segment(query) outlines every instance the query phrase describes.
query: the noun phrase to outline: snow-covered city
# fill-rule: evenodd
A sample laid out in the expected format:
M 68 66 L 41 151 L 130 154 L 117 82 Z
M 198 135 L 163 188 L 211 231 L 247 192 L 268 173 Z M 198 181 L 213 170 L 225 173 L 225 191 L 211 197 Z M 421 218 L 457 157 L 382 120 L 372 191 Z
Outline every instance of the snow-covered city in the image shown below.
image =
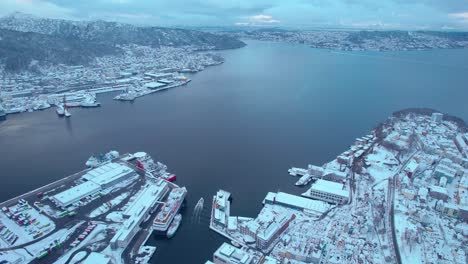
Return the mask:
M 214 195 L 210 226 L 212 230 L 229 239 L 232 245 L 225 243 L 213 254 L 213 263 L 443 263 L 466 263 L 468 232 L 468 132 L 463 122 L 455 118 L 445 118 L 442 113 L 419 111 L 402 111 L 395 114 L 368 135 L 357 139 L 352 146 L 332 161 L 321 166 L 308 165 L 307 169 L 292 167 L 288 174 L 300 178 L 295 185 L 312 185 L 300 196 L 279 192 L 269 192 L 263 201 L 263 208 L 256 217 L 233 215 L 230 209 L 231 193 L 222 189 Z
M 46 65 L 37 66 L 37 72 L 25 71 L 18 73 L 5 73 L 0 68 L 0 76 L 4 76 L 0 81 L 0 118 L 10 114 L 40 110 L 55 107 L 58 115 L 63 116 L 71 116 L 73 111 L 67 108 L 74 107 L 97 107 L 101 105 L 96 98 L 96 94 L 111 92 L 117 92 L 116 100 L 132 101 L 141 96 L 187 84 L 190 80 L 183 74 L 190 74 L 203 70 L 205 67 L 222 63 L 224 59 L 212 52 L 200 52 L 194 47 L 177 48 L 173 47 L 165 47 L 155 48 L 135 45 L 120 47 L 126 52 L 119 56 L 107 56 L 96 58 L 90 66 Z

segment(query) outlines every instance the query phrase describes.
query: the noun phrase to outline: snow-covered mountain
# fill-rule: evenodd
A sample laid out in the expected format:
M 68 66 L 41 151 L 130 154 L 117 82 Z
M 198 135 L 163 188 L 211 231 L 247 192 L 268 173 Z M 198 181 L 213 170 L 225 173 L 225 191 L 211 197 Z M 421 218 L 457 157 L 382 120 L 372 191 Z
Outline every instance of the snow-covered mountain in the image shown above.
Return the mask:
M 94 56 L 99 56 L 118 51 L 117 45 L 135 44 L 155 47 L 166 46 L 192 46 L 201 50 L 215 50 L 237 48 L 244 46 L 243 42 L 231 36 L 225 36 L 192 30 L 156 27 L 146 27 L 114 22 L 98 21 L 77 21 L 43 18 L 21 13 L 13 13 L 13 14 L 0 18 L 0 59 L 6 59 L 8 69 L 19 69 L 18 66 L 26 64 L 33 59 L 38 60 L 47 60 L 52 57 L 52 63 L 68 63 L 67 51 L 76 53 L 75 62 L 85 61 Z M 16 62 L 14 67 L 9 67 L 12 60 Z M 43 49 L 37 49 L 37 45 Z

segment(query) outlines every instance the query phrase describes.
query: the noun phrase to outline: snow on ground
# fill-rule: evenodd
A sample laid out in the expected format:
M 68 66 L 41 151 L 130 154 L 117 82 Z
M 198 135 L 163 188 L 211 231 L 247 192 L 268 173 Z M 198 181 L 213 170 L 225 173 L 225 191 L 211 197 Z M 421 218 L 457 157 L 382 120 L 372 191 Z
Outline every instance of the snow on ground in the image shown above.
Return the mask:
M 78 253 L 72 258 L 72 260 L 68 263 L 70 264 L 74 264 L 78 263 L 84 259 L 87 255 L 87 252 L 83 251 L 82 251 Z
M 396 237 L 402 261 L 402 263 L 423 263 L 421 258 L 423 253 L 421 247 L 418 243 L 414 242 L 407 243 L 404 238 L 404 233 L 405 231 L 414 233 L 415 234 L 417 230 L 417 226 L 410 222 L 407 216 L 401 213 L 396 213 L 394 217 L 395 221 Z
M 106 228 L 106 224 L 98 224 L 88 235 L 81 243 L 77 246 L 66 252 L 66 254 L 56 261 L 55 264 L 63 264 L 67 262 L 67 261 L 74 252 L 82 250 L 83 248 L 99 241 L 105 238 L 105 237 L 101 236 L 101 233 L 105 232 Z
M 118 205 L 126 198 L 129 196 L 129 192 L 126 192 L 105 203 L 91 212 L 89 215 L 90 218 L 94 218 L 103 214 L 107 213 L 109 210 Z
M 33 236 L 36 234 L 42 233 L 41 237 L 51 232 L 55 227 L 54 222 L 50 220 L 46 215 L 41 214 L 34 208 L 28 205 L 21 208 L 21 215 L 24 216 L 28 215 L 29 221 L 35 219 L 35 222 L 27 226 L 21 226 L 16 223 L 13 219 L 8 218 L 6 214 L 0 211 L 0 225 L 4 225 L 6 229 L 18 236 L 18 239 L 14 245 L 20 245 L 34 240 Z M 15 212 L 17 210 L 18 206 L 13 206 L 9 208 L 11 212 Z M 4 237 L 0 236 L 2 239 Z
M 62 243 L 80 226 L 85 222 L 81 221 L 69 229 L 61 229 L 47 237 L 34 244 L 28 246 L 25 248 L 35 256 L 42 252 L 45 248 L 48 249 L 50 244 L 57 240 L 61 242 Z
M 392 176 L 397 170 L 398 166 L 392 166 L 388 164 L 397 164 L 396 158 L 393 153 L 381 146 L 375 146 L 373 152 L 366 156 L 366 164 L 370 166 L 367 168 L 367 172 L 374 178 L 376 182 L 386 179 Z
M 115 211 L 110 213 L 106 216 L 106 220 L 114 222 L 121 223 L 124 221 L 123 216 L 121 212 Z

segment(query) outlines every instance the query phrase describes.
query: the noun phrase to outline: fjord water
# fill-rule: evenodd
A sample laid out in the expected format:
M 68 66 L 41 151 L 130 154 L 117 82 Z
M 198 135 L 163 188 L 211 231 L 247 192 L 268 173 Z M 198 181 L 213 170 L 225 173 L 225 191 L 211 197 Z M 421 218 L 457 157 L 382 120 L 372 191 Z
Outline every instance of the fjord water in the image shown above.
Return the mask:
M 168 165 L 171 171 L 178 175 L 177 183 L 188 188 L 187 205 L 183 212 L 183 222 L 176 236 L 171 240 L 151 238 L 148 243 L 158 247 L 153 261 L 160 263 L 204 263 L 224 239 L 208 229 L 212 195 L 220 188 L 230 191 L 233 195 L 232 214 L 254 217 L 261 208 L 263 199 L 268 191 L 283 191 L 299 194 L 305 190 L 294 186 L 295 178 L 287 175 L 287 169 L 293 166 L 304 167 L 309 163 L 320 165 L 347 149 L 356 137 L 364 135 L 394 111 L 409 107 L 431 107 L 468 120 L 468 50 L 446 50 L 391 52 L 337 52 L 313 49 L 303 45 L 250 41 L 245 48 L 221 52 L 227 61 L 219 66 L 209 68 L 191 77 L 193 81 L 187 86 L 141 98 L 132 103 L 113 101 L 110 94 L 98 97 L 103 106 L 97 109 L 73 109 L 71 119 L 58 118 L 53 109 L 39 112 L 8 116 L 8 120 L 0 124 L 0 199 L 5 200 L 63 177 L 84 168 L 84 163 L 91 154 L 104 152 L 113 149 L 123 152 L 145 151 Z M 205 198 L 205 207 L 199 222 L 192 219 L 193 208 L 201 196 Z

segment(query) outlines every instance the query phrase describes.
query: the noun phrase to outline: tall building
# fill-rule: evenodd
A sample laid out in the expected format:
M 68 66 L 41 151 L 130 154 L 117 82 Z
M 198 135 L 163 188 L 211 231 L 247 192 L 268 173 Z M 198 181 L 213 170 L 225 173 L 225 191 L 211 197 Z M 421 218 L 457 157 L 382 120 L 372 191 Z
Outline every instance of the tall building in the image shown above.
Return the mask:
M 441 123 L 443 118 L 443 114 L 441 113 L 433 113 L 432 116 L 432 121 L 433 123 L 437 123 L 437 124 Z

